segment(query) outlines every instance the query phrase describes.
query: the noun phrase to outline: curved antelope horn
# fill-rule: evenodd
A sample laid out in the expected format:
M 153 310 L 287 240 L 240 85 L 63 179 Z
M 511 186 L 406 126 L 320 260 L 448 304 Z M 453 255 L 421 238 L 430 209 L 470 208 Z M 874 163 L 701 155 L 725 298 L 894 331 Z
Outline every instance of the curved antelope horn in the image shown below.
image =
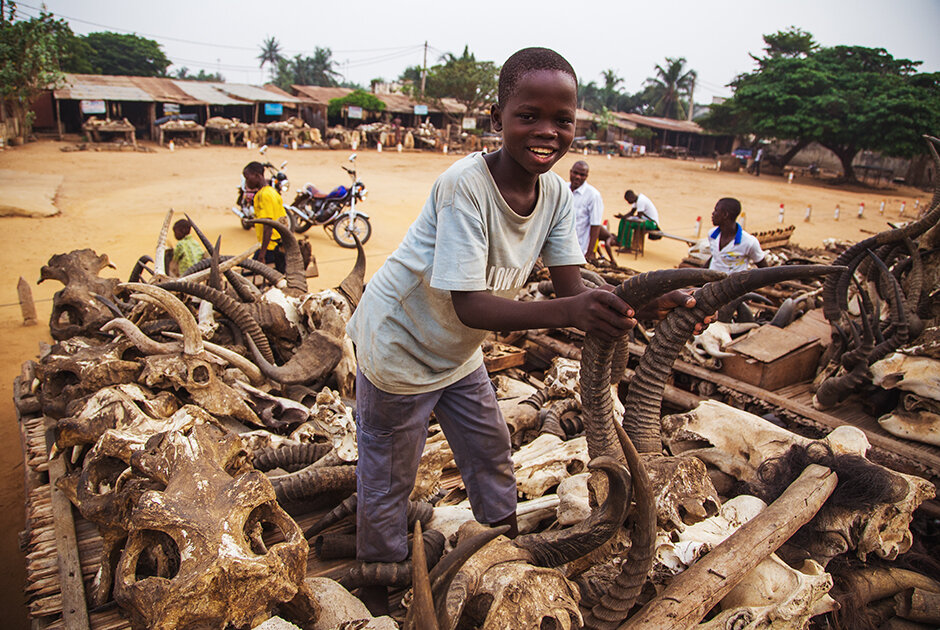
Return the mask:
M 356 308 L 364 290 L 364 279 L 366 260 L 364 249 L 357 235 L 353 234 L 357 249 L 357 257 L 356 262 L 352 270 L 336 289 L 340 293 L 346 298 L 353 310 Z
M 308 334 L 292 357 L 284 365 L 276 365 L 266 360 L 260 351 L 251 335 L 246 336 L 245 340 L 256 363 L 266 377 L 281 384 L 307 384 L 320 382 L 326 378 L 339 362 L 342 353 L 341 344 L 333 337 L 315 330 Z
M 735 273 L 717 282 L 711 282 L 695 292 L 696 305 L 691 308 L 674 308 L 657 327 L 653 339 L 641 358 L 633 379 L 625 403 L 624 426 L 639 453 L 660 453 L 661 447 L 659 414 L 664 386 L 680 350 L 692 336 L 695 324 L 716 311 L 720 305 L 757 288 L 786 280 L 800 279 L 843 272 L 846 268 L 824 265 L 803 265 L 761 268 Z
M 263 357 L 271 363 L 274 359 L 273 354 L 268 341 L 256 320 L 254 320 L 247 308 L 229 296 L 206 285 L 191 282 L 187 280 L 177 280 L 160 283 L 156 285 L 169 291 L 175 291 L 195 296 L 212 303 L 217 309 L 234 322 L 244 334 L 252 339 Z
M 866 250 L 901 241 L 907 238 L 915 239 L 940 221 L 940 179 L 935 183 L 933 196 L 927 212 L 920 219 L 901 228 L 884 231 L 861 241 L 850 247 L 837 257 L 832 265 L 847 265 L 847 270 L 838 276 L 830 276 L 826 279 L 823 292 L 823 312 L 828 321 L 832 323 L 838 320 L 842 312 L 847 309 L 847 293 L 849 282 L 847 275 L 851 275 L 866 256 Z M 938 155 L 936 145 L 940 144 L 940 139 L 924 134 L 936 168 L 940 171 L 940 155 Z
M 249 223 L 260 223 L 277 231 L 284 246 L 286 265 L 285 277 L 288 288 L 298 290 L 306 293 L 308 290 L 304 271 L 303 258 L 296 238 L 287 226 L 269 219 L 252 219 Z
M 167 354 L 179 352 L 181 348 L 180 343 L 161 343 L 156 341 L 149 337 L 132 322 L 124 317 L 116 317 L 103 325 L 100 329 L 103 332 L 109 332 L 113 330 L 118 330 L 122 333 L 142 352 L 146 354 Z
M 631 546 L 620 572 L 601 601 L 595 605 L 585 619 L 585 627 L 615 628 L 625 619 L 640 593 L 651 568 L 655 549 L 657 522 L 655 499 L 651 481 L 638 453 L 620 423 L 614 423 L 619 442 L 632 475 L 633 494 L 636 506 L 635 526 L 631 536 Z
M 147 262 L 152 263 L 153 261 L 149 255 L 144 255 L 139 258 L 135 264 L 129 277 L 129 282 L 137 282 L 139 281 L 143 271 L 146 270 L 153 275 L 153 270 L 146 266 Z
M 625 339 L 613 341 L 589 334 L 585 338 L 582 351 L 580 381 L 584 423 L 590 457 L 609 456 L 620 459 L 620 449 L 616 446 L 617 440 L 613 427 L 613 401 L 609 387 L 612 382 L 619 382 L 625 369 L 628 356 Z M 680 269 L 649 272 L 630 278 L 615 289 L 614 293 L 627 302 L 635 309 L 639 309 L 656 297 L 675 289 L 724 277 L 724 273 L 698 269 Z
M 135 297 L 142 295 L 147 297 L 149 301 L 160 306 L 177 322 L 183 335 L 183 353 L 189 355 L 198 354 L 204 352 L 204 345 L 195 318 L 183 302 L 167 290 L 158 286 L 139 283 L 121 283 L 120 287 L 136 291 Z
M 466 536 L 459 541 L 456 548 L 444 557 L 429 573 L 429 579 L 431 583 L 432 598 L 435 603 L 437 622 L 440 628 L 454 628 L 462 606 L 458 603 L 449 607 L 447 594 L 455 577 L 470 557 L 480 549 L 499 536 L 508 532 L 510 525 L 503 525 L 498 527 L 484 529 L 470 536 Z
M 593 470 L 601 470 L 606 474 L 609 486 L 608 496 L 602 505 L 591 513 L 588 518 L 573 526 L 564 530 L 519 536 L 512 542 L 518 547 L 528 551 L 534 564 L 538 566 L 553 567 L 561 565 L 583 556 L 598 548 L 609 540 L 623 524 L 631 502 L 630 475 L 625 467 L 613 457 L 602 456 L 590 460 L 588 467 Z
M 166 276 L 165 257 L 166 243 L 173 212 L 172 207 L 167 213 L 159 235 L 154 258 L 154 276 Z

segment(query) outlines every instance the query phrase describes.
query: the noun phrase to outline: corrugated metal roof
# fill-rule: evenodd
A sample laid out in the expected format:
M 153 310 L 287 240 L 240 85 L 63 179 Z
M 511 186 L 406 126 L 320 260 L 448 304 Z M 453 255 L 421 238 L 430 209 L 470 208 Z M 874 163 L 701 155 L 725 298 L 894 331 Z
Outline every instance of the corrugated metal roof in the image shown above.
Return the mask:
M 212 105 L 245 105 L 250 104 L 244 100 L 236 99 L 221 91 L 215 88 L 213 83 L 206 82 L 194 81 L 172 80 L 173 84 L 187 94 L 200 102 Z
M 631 130 L 635 129 L 637 124 L 617 117 L 621 115 L 615 113 L 610 121 L 610 125 L 619 128 L 627 130 Z M 587 110 L 578 108 L 576 114 L 577 121 L 584 120 L 596 123 L 600 123 L 600 116 Z
M 286 94 L 280 95 L 260 87 L 246 84 L 230 83 L 208 83 L 213 87 L 231 96 L 245 101 L 256 102 L 264 102 L 288 104 L 292 104 L 296 105 L 299 101 L 294 97 Z
M 130 77 L 122 76 L 65 74 L 63 85 L 53 90 L 53 94 L 56 99 L 73 100 L 96 100 L 153 102 L 157 100 L 150 94 L 133 83 Z
M 158 101 L 188 105 L 203 105 L 207 103 L 183 91 L 172 79 L 163 77 L 136 77 L 128 77 L 133 84 L 146 91 Z
M 654 128 L 680 132 L 684 132 L 700 134 L 705 133 L 702 127 L 695 122 L 645 116 L 637 114 L 616 112 L 615 115 L 620 118 L 630 121 L 636 124 Z
M 353 91 L 352 89 L 339 87 L 329 87 L 298 85 L 292 85 L 291 88 L 298 93 L 299 96 L 304 97 L 308 99 L 315 104 L 324 106 L 328 105 L 330 100 L 344 97 Z
M 300 103 L 308 104 L 312 103 L 311 99 L 291 94 L 273 84 L 268 83 L 263 86 L 263 89 L 276 95 L 280 98 L 285 96 L 294 99 Z

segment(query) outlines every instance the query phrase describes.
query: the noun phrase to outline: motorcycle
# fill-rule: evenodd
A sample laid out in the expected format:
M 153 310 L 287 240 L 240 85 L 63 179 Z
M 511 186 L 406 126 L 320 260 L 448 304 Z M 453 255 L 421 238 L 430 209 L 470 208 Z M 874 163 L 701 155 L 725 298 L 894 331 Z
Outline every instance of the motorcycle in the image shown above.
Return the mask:
M 339 186 L 326 194 L 321 193 L 310 182 L 298 190 L 292 204 L 286 208 L 291 219 L 292 230 L 301 234 L 316 224 L 322 226 L 327 233 L 331 233 L 336 243 L 345 248 L 356 248 L 355 235 L 363 245 L 370 239 L 372 229 L 369 216 L 357 208 L 357 203 L 365 200 L 367 191 L 363 183 L 358 178 L 355 164 L 356 154 L 352 154 L 349 159 L 353 166 L 340 165 L 349 175 L 351 180 L 350 186 Z
M 249 222 L 255 218 L 253 199 L 257 190 L 248 190 L 243 176 L 237 192 L 236 202 L 231 209 L 234 214 L 240 218 L 242 229 L 249 230 L 254 226 Z M 262 165 L 265 169 L 267 182 L 282 196 L 288 192 L 289 182 L 285 169 L 287 164 L 286 159 L 278 168 L 269 162 L 263 162 Z M 294 219 L 290 211 L 287 212 L 291 230 L 295 230 Z M 259 153 L 265 155 L 267 148 L 266 144 L 260 148 Z M 288 210 L 286 204 L 284 210 Z

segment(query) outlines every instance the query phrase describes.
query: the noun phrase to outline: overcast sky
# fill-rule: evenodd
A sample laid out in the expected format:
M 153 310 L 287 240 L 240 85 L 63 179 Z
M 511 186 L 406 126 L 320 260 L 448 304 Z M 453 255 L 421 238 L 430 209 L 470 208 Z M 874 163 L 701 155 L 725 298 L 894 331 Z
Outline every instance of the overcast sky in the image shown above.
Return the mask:
M 159 41 L 175 69 L 218 71 L 230 82 L 263 83 L 269 76 L 258 68 L 259 45 L 266 37 L 275 36 L 288 56 L 312 53 L 315 47 L 331 48 L 337 69 L 349 80 L 367 86 L 374 77 L 392 81 L 409 65 L 422 65 L 426 41 L 429 67 L 448 51 L 459 55 L 467 44 L 478 60 L 494 61 L 499 66 L 514 51 L 527 46 L 547 46 L 560 52 L 572 63 L 581 80 L 602 82 L 601 72 L 611 68 L 624 80 L 619 89 L 635 93 L 666 57 L 683 57 L 698 74 L 695 101 L 708 104 L 713 96 L 731 96 L 726 83 L 755 66 L 748 53 L 762 53 L 762 35 L 795 26 L 811 33 L 822 46 L 857 45 L 886 48 L 893 56 L 923 61 L 920 71 L 940 71 L 940 0 L 846 0 L 726 1 L 651 0 L 643 3 L 626 0 L 559 2 L 552 0 L 452 2 L 384 2 L 377 0 L 269 0 L 253 2 L 212 0 L 164 0 L 144 3 L 137 0 L 49 0 L 46 9 L 67 20 L 76 34 L 105 30 L 134 33 Z M 36 0 L 17 2 L 21 16 L 36 15 L 41 4 Z

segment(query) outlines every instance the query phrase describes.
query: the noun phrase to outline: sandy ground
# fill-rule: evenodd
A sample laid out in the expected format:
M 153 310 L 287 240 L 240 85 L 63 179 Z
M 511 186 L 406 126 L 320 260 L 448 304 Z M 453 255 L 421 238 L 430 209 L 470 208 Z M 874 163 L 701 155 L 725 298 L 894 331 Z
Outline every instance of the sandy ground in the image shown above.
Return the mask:
M 36 175 L 62 178 L 55 201 L 62 214 L 49 218 L 1 217 L 0 277 L 0 438 L 5 446 L 0 455 L 0 554 L 5 570 L 0 573 L 0 590 L 8 627 L 26 627 L 23 603 L 24 568 L 17 537 L 24 526 L 23 463 L 12 396 L 12 383 L 23 361 L 37 357 L 39 341 L 50 341 L 48 326 L 52 295 L 62 286 L 53 280 L 36 286 L 41 266 L 54 254 L 87 247 L 108 255 L 118 270 L 109 272 L 125 280 L 137 258 L 144 254 L 153 255 L 158 232 L 168 208 L 188 213 L 212 239 L 221 234 L 224 253 L 240 253 L 254 242 L 253 234 L 242 230 L 229 210 L 243 165 L 259 156 L 253 151 L 232 147 L 157 149 L 155 153 L 61 152 L 64 143 L 45 141 L 0 152 L 0 168 L 18 172 L 19 178 L 3 178 L 2 195 L 17 191 L 17 180 L 27 183 Z M 743 202 L 747 230 L 776 228 L 779 205 L 785 204 L 785 224 L 796 224 L 794 241 L 805 246 L 819 246 L 824 238 L 859 240 L 897 220 L 901 201 L 906 201 L 909 215 L 915 200 L 928 201 L 926 192 L 905 188 L 885 190 L 835 188 L 817 180 L 798 178 L 790 185 L 783 178 L 716 172 L 711 163 L 646 157 L 634 159 L 568 155 L 554 169 L 565 178 L 575 159 L 585 159 L 591 168 L 589 180 L 604 195 L 605 216 L 616 230 L 615 213 L 624 212 L 623 192 L 628 187 L 648 195 L 658 207 L 665 232 L 694 238 L 696 217 L 702 217 L 702 236 L 710 226 L 710 213 L 718 197 L 735 196 Z M 395 248 L 420 209 L 435 177 L 460 156 L 366 150 L 358 154 L 359 174 L 370 192 L 363 208 L 372 217 L 373 237 L 367 245 L 367 278 Z M 322 189 L 348 182 L 341 168 L 348 151 L 291 151 L 274 147 L 267 155 L 273 164 L 287 159 L 292 190 L 309 180 Z M 337 285 L 354 263 L 354 251 L 339 248 L 320 227 L 308 232 L 321 276 L 308 280 L 311 290 Z M 688 250 L 683 242 L 666 239 L 647 243 L 645 257 L 620 254 L 619 263 L 640 270 L 675 267 Z M 33 287 L 40 325 L 24 328 L 17 301 L 16 283 L 22 275 Z M 807 206 L 812 205 L 812 221 L 803 222 Z M 860 201 L 865 203 L 865 217 L 856 218 Z M 841 205 L 841 220 L 833 220 L 835 205 Z M 886 201 L 886 214 L 879 215 L 880 202 Z

